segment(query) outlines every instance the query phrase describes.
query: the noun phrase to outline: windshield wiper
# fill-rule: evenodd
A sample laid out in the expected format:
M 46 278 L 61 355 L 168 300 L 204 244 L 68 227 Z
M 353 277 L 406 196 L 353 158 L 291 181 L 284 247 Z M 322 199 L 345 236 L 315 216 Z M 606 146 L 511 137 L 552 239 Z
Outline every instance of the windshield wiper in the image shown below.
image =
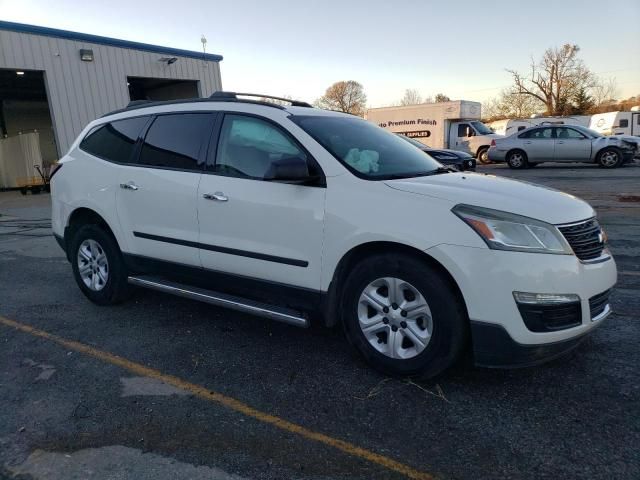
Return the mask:
M 393 174 L 386 176 L 386 179 L 392 180 L 395 179 L 404 179 L 417 177 L 428 176 L 450 173 L 456 171 L 455 169 L 448 167 L 437 167 L 436 169 L 423 172 L 410 173 L 398 174 Z

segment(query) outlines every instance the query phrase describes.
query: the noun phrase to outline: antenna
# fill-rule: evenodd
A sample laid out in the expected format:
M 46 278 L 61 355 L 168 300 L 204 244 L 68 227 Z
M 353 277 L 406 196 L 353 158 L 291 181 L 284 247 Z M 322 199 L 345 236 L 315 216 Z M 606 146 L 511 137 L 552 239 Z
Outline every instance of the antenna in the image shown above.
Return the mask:
M 203 54 L 206 54 L 206 48 L 207 40 L 203 33 L 200 41 L 201 41 L 203 50 Z

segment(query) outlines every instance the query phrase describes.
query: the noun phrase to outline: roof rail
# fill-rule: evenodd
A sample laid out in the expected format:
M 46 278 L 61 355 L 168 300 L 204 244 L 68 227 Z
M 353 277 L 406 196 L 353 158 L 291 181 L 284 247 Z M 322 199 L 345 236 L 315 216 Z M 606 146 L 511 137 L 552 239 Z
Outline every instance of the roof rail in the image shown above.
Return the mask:
M 130 101 L 125 108 L 118 109 L 105 114 L 100 118 L 131 110 L 149 107 L 176 104 L 224 101 L 248 103 L 266 106 L 284 110 L 283 106 L 275 103 L 259 100 L 260 98 L 277 100 L 290 103 L 293 106 L 313 108 L 312 105 L 305 102 L 278 97 L 265 95 L 217 91 L 207 98 L 196 98 L 168 100 L 138 100 Z M 253 97 L 257 97 L 257 100 L 237 98 L 237 96 Z
M 209 97 L 211 100 L 228 101 L 240 101 L 238 102 L 247 101 L 237 97 L 239 96 L 246 97 L 252 97 L 260 99 L 266 99 L 275 100 L 288 103 L 292 106 L 312 108 L 312 105 L 306 102 L 280 97 L 262 94 L 245 93 L 224 91 L 216 91 Z M 264 104 L 269 102 L 260 102 Z

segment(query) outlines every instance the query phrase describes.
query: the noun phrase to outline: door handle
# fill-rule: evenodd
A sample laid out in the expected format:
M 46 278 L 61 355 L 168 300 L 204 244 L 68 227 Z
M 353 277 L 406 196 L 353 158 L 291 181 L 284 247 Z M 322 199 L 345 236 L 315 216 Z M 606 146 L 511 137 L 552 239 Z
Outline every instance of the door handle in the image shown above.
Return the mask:
M 525 141 L 524 144 L 530 144 L 533 142 L 529 141 Z
M 126 183 L 121 183 L 119 188 L 132 190 L 136 191 L 140 188 L 133 182 L 130 182 Z
M 558 141 L 555 143 L 560 144 L 564 144 L 564 141 Z
M 212 194 L 208 193 L 204 193 L 202 197 L 208 200 L 212 200 L 217 201 L 224 202 L 228 201 L 228 197 L 226 196 L 221 192 L 216 192 Z

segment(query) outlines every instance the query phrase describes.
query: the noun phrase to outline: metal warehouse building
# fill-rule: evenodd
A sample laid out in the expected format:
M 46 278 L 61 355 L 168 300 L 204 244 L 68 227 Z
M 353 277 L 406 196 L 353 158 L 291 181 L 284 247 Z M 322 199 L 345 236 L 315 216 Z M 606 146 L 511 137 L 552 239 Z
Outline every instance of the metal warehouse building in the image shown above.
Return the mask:
M 220 63 L 222 56 L 134 42 L 61 30 L 0 21 L 0 188 L 15 187 L 15 177 L 20 174 L 34 175 L 33 164 L 49 165 L 63 155 L 76 137 L 88 122 L 110 111 L 126 106 L 129 101 L 142 99 L 161 100 L 210 96 L 214 91 L 221 90 Z

